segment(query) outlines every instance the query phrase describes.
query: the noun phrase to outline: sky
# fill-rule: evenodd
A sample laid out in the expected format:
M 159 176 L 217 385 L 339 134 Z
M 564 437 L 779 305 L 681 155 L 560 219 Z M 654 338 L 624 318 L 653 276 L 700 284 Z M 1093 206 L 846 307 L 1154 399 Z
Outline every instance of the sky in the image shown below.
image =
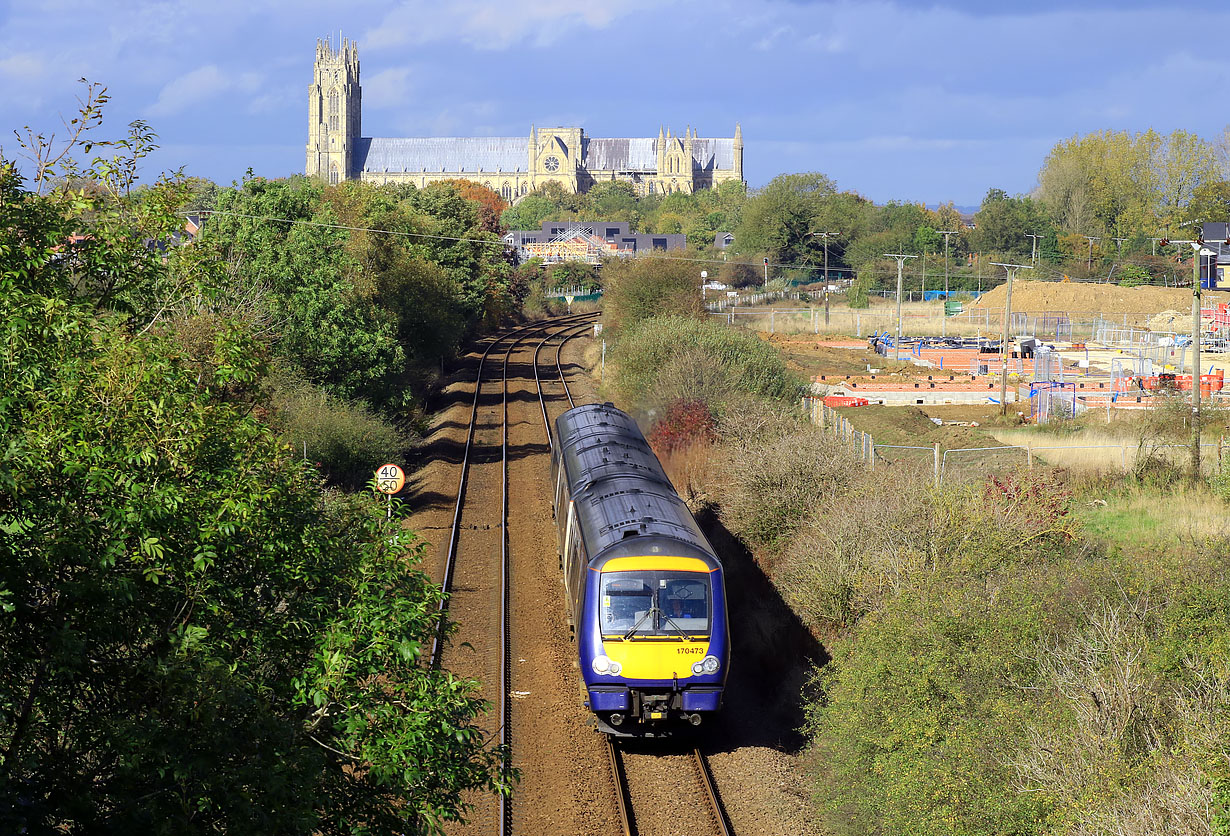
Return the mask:
M 989 188 L 1028 194 L 1050 149 L 1071 136 L 1102 130 L 1187 130 L 1214 141 L 1230 122 L 1221 91 L 1230 92 L 1230 50 L 1221 49 L 1216 33 L 1230 31 L 1230 7 L 1171 0 L 974 0 L 834 2 L 799 0 L 539 0 L 351 1 L 171 0 L 0 0 L 0 147 L 9 158 L 21 152 L 11 131 L 26 126 L 63 137 L 61 119 L 73 116 L 83 77 L 106 85 L 111 96 L 100 136 L 118 137 L 132 120 L 146 120 L 159 135 L 160 149 L 146 162 L 146 177 L 177 168 L 229 185 L 250 167 L 259 176 L 280 177 L 304 170 L 308 90 L 317 38 L 355 38 L 361 62 L 364 136 L 528 136 L 530 125 L 581 125 L 591 137 L 656 136 L 660 125 L 681 133 L 690 126 L 704 136 L 732 136 L 736 121 L 744 128 L 746 180 L 755 189 L 782 172 L 818 171 L 880 204 L 891 200 L 976 207 Z

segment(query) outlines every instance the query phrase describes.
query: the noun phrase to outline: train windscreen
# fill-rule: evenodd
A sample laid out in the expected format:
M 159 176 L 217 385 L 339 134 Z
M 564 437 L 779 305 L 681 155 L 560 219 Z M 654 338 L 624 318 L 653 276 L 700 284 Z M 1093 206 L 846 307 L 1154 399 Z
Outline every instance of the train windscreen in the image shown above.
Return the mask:
M 620 636 L 626 639 L 676 637 L 708 634 L 710 627 L 710 578 L 706 573 L 669 571 L 621 571 L 601 574 L 601 631 L 604 638 Z

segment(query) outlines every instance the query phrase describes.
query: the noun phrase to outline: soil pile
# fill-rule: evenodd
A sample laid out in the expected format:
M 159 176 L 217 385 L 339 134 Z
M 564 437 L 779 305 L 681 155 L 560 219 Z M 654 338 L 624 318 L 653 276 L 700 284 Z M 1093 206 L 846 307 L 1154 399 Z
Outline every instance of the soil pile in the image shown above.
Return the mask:
M 1147 324 L 1149 329 L 1153 331 L 1162 331 L 1166 332 L 1182 330 L 1185 325 L 1190 328 L 1191 314 L 1175 310 L 1166 310 L 1149 319 Z
M 1147 286 L 1124 288 L 1116 285 L 1080 282 L 1050 282 L 1019 280 L 1013 284 L 1012 309 L 1023 313 L 1046 312 L 1121 314 L 1145 314 L 1151 317 L 1158 311 L 1181 311 L 1190 307 L 1192 294 L 1190 289 Z M 970 308 L 1003 311 L 1006 299 L 1006 285 L 1002 285 L 982 295 Z M 1217 302 L 1230 302 L 1230 294 L 1223 292 L 1206 292 L 1203 296 L 1205 307 Z

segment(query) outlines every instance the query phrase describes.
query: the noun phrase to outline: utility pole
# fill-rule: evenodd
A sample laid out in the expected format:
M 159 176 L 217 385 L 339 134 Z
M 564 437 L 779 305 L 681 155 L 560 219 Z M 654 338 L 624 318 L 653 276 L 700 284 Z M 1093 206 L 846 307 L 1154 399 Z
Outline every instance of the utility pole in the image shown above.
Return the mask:
M 1101 240 L 1099 237 L 1084 235 L 1088 240 L 1089 242 L 1088 269 L 1092 271 L 1092 256 L 1093 242 L 1096 240 Z
M 1003 266 L 1007 272 L 1007 293 L 1003 327 L 1001 379 L 1001 415 L 1007 415 L 1007 385 L 1009 352 L 1008 348 L 1009 342 L 1011 307 L 1011 298 L 1013 282 L 1017 269 L 1033 269 L 1032 265 L 1020 265 L 991 262 L 995 266 Z
M 900 254 L 885 254 L 886 257 L 890 257 L 896 259 L 897 263 L 897 298 L 896 302 L 897 314 L 897 321 L 896 338 L 894 346 L 895 350 L 894 360 L 899 363 L 900 349 L 900 344 L 902 337 L 902 299 L 903 265 L 906 259 L 917 258 L 917 256 Z
M 939 231 L 939 234 L 945 236 L 945 284 L 944 286 L 945 314 L 942 319 L 942 335 L 946 336 L 947 303 L 949 296 L 949 237 L 958 231 Z
M 1043 236 L 1040 234 L 1026 233 L 1026 236 L 1032 238 L 1031 264 L 1036 265 L 1037 259 L 1037 251 L 1038 239 Z
M 824 287 L 825 319 L 826 328 L 829 324 L 829 281 L 827 261 L 828 247 L 828 238 L 832 236 L 836 236 L 841 233 L 829 232 L 812 232 L 808 235 L 822 237 L 824 249 Z
M 1117 251 L 1120 257 L 1122 253 L 1122 243 L 1129 239 L 1125 237 L 1111 237 L 1117 244 Z
M 1156 257 L 1156 247 L 1158 242 L 1162 240 L 1166 240 L 1168 239 L 1156 238 L 1152 238 L 1148 239 L 1152 242 L 1152 256 Z
M 1200 479 L 1201 463 L 1200 440 L 1201 436 L 1200 417 L 1200 374 L 1201 370 L 1200 349 L 1201 325 L 1201 289 L 1200 264 L 1201 258 L 1215 253 L 1204 248 L 1202 231 L 1198 228 L 1196 241 L 1191 244 L 1195 252 L 1193 263 L 1193 309 L 1192 336 L 1193 358 L 1192 391 L 1192 430 L 1190 459 L 1189 482 L 1194 485 Z

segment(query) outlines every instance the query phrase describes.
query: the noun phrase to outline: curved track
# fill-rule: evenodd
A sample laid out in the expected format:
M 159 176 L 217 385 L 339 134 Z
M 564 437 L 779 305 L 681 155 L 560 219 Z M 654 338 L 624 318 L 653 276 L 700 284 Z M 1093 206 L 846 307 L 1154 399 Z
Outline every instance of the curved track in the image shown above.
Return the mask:
M 465 596 L 466 619 L 458 639 L 475 650 L 473 656 L 488 660 L 468 674 L 500 686 L 488 694 L 499 720 L 492 736 L 507 750 L 512 750 L 510 707 L 511 679 L 510 660 L 509 439 L 510 370 L 515 352 L 521 351 L 533 368 L 533 380 L 548 448 L 554 436 L 547 399 L 566 400 L 570 408 L 577 404 L 566 378 L 561 356 L 566 343 L 591 331 L 593 314 L 580 314 L 519 326 L 492 339 L 480 357 L 461 459 L 456 499 L 444 556 L 442 614 L 449 608 L 449 600 Z M 662 809 L 652 794 L 668 786 L 667 795 L 694 799 L 691 832 L 728 836 L 732 833 L 703 754 L 698 748 L 687 753 L 623 752 L 620 744 L 608 738 L 605 743 L 624 836 L 656 833 L 675 824 L 654 811 Z M 497 810 L 477 806 L 467 833 L 511 834 L 513 822 L 511 800 L 501 796 Z M 451 644 L 439 632 L 433 641 L 430 662 L 437 667 Z M 492 492 L 496 478 L 500 484 L 498 518 L 482 516 L 497 501 Z M 496 615 L 485 631 L 479 619 L 470 617 L 482 609 Z M 498 676 L 493 678 L 489 660 L 498 658 Z M 634 774 L 630 783 L 624 759 L 628 758 Z M 639 825 L 634 812 L 634 799 L 641 812 Z M 470 495 L 471 479 L 475 479 L 477 495 Z M 476 588 L 498 577 L 488 590 Z M 459 661 L 475 666 L 474 658 Z M 498 553 L 498 566 L 491 562 Z

